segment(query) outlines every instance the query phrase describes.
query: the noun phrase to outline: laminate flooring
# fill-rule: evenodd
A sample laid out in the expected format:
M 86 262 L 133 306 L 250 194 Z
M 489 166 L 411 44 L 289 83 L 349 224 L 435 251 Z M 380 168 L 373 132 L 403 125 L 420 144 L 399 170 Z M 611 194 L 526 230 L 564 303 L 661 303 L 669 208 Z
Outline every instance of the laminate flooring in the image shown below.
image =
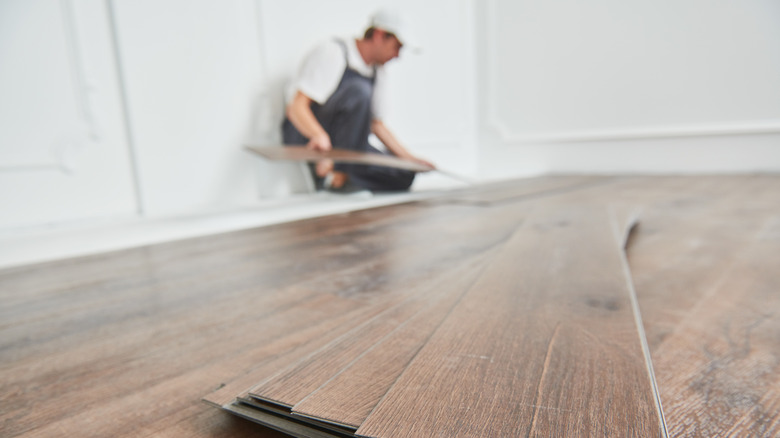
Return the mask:
M 451 435 L 496 436 L 508 431 L 541 436 L 656 436 L 662 432 L 654 397 L 658 395 L 670 436 L 777 436 L 780 409 L 778 300 L 780 253 L 780 175 L 653 177 L 619 176 L 556 176 L 505 182 L 441 194 L 440 198 L 0 271 L 0 436 L 172 436 L 223 437 L 284 435 L 212 407 L 228 406 L 241 416 L 263 415 L 249 404 L 270 403 L 289 417 L 267 415 L 265 423 L 290 428 L 290 416 L 320 422 L 321 430 L 299 424 L 300 436 L 350 436 L 355 430 L 366 435 L 424 436 L 420 430 L 452 431 Z M 508 284 L 537 284 L 544 269 L 561 269 L 553 282 L 564 285 L 580 276 L 594 285 L 568 304 L 552 305 L 546 293 L 519 300 L 487 283 L 497 260 L 517 258 L 504 266 Z M 536 248 L 528 240 L 550 216 L 563 215 L 570 224 L 582 220 L 588 230 L 585 242 L 556 254 L 551 241 Z M 424 362 L 450 359 L 424 383 L 465 372 L 446 396 L 401 403 L 417 389 L 401 383 L 425 379 Z M 453 315 L 482 312 L 524 315 L 489 329 L 495 335 L 480 339 L 480 327 L 454 324 Z M 515 353 L 516 374 L 495 376 L 496 359 L 517 346 L 529 354 Z M 628 238 L 626 271 L 621 230 L 631 223 L 633 211 L 639 211 L 639 224 Z M 300 370 L 313 377 L 302 392 L 282 401 L 275 396 L 295 392 Z M 470 333 L 462 342 L 442 348 L 447 331 Z M 563 227 L 551 228 L 565 242 L 581 237 Z M 608 265 L 615 277 L 589 276 Z M 382 412 L 408 421 L 379 422 Z M 293 385 L 275 385 L 273 378 L 292 378 Z M 500 420 L 507 413 L 515 424 Z

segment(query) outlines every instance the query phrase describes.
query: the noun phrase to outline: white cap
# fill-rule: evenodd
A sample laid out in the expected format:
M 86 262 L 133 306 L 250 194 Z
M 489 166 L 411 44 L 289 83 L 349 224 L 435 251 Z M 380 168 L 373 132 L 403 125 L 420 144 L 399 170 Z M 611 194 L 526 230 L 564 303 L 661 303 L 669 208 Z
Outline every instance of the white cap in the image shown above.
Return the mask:
M 420 50 L 417 45 L 417 41 L 409 30 L 402 16 L 393 10 L 385 9 L 380 9 L 371 17 L 370 26 L 386 31 L 395 35 L 404 47 L 416 52 Z

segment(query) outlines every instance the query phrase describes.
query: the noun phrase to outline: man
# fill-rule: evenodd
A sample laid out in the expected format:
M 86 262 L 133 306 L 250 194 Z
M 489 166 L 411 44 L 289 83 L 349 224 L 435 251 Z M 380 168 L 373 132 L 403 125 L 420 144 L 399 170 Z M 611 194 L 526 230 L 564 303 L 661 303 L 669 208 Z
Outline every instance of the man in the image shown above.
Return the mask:
M 386 147 L 389 153 L 401 158 L 434 167 L 431 163 L 416 157 L 406 150 L 383 122 L 385 82 L 384 64 L 398 57 L 405 41 L 403 24 L 399 16 L 389 11 L 379 11 L 372 17 L 371 22 L 362 39 L 340 40 L 334 39 L 319 46 L 306 57 L 293 83 L 294 93 L 287 107 L 282 131 L 284 144 L 306 144 L 309 148 L 320 151 L 328 151 L 334 147 L 372 153 L 382 153 L 368 143 L 369 134 L 373 133 Z M 414 180 L 415 172 L 385 167 L 335 163 L 330 160 L 320 160 L 312 169 L 317 187 L 332 189 L 367 189 L 373 191 L 391 191 L 408 190 Z

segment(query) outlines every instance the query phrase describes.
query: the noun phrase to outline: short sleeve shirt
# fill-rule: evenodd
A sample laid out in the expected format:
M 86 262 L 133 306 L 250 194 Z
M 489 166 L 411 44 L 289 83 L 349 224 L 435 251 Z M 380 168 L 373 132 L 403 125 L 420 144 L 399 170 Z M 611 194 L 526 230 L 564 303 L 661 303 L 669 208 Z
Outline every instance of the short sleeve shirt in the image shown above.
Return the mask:
M 367 77 L 374 77 L 375 70 L 374 90 L 372 98 L 372 110 L 375 119 L 382 119 L 384 114 L 385 72 L 382 66 L 375 67 L 365 63 L 357 48 L 356 40 L 351 38 L 344 40 L 347 51 L 347 56 L 345 61 L 344 48 L 335 40 L 329 40 L 317 46 L 305 57 L 288 93 L 288 99 L 291 99 L 295 92 L 300 91 L 317 103 L 324 104 L 337 89 L 347 65 L 361 75 Z

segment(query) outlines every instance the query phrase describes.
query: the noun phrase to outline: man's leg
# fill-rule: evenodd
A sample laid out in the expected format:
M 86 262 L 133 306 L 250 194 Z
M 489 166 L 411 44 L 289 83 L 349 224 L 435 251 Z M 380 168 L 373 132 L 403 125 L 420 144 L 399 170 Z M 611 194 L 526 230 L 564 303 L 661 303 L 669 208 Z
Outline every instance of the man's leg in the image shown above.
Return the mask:
M 374 192 L 397 191 L 405 191 L 410 189 L 416 175 L 416 172 L 400 169 L 381 166 L 348 164 L 336 165 L 342 168 L 348 174 L 350 183 Z M 381 154 L 385 153 L 368 145 L 366 152 Z
M 351 80 L 347 77 L 325 106 L 333 104 L 331 108 L 323 108 L 324 112 L 323 118 L 330 128 L 331 141 L 334 147 L 370 153 L 384 153 L 369 145 L 368 138 L 370 133 L 372 118 L 371 109 L 372 87 L 363 79 L 359 78 Z M 337 163 L 334 169 L 347 173 L 349 184 L 373 191 L 399 191 L 408 190 L 414 180 L 415 172 L 379 166 L 372 166 Z M 325 112 L 332 108 L 336 108 L 334 112 Z
M 304 145 L 308 143 L 308 139 L 299 132 L 289 120 L 286 117 L 282 125 L 282 132 L 283 144 L 288 145 Z M 311 175 L 315 186 L 316 191 L 324 188 L 324 179 L 317 171 L 315 163 L 307 163 Z
M 365 78 L 353 77 L 344 78 L 336 91 L 324 105 L 312 104 L 312 112 L 329 135 L 334 148 L 373 153 L 383 153 L 368 144 L 372 118 L 371 110 L 372 86 Z M 399 191 L 408 190 L 414 179 L 416 173 L 404 170 L 377 166 L 371 166 L 337 163 L 334 170 L 346 173 L 348 184 L 373 191 Z M 299 133 L 289 121 L 285 121 L 283 131 L 285 144 L 305 144 L 309 141 Z M 322 178 L 319 179 L 318 189 L 322 186 Z

